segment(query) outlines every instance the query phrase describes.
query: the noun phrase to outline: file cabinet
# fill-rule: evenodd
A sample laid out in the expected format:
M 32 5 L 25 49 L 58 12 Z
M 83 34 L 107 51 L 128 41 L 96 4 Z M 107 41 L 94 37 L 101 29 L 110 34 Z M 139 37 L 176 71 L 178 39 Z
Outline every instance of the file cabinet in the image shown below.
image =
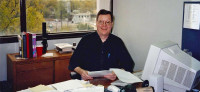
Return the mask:
M 61 54 L 54 50 L 50 50 L 46 52 L 49 53 L 53 53 L 53 56 L 47 57 L 41 57 L 25 59 L 18 59 L 14 56 L 18 55 L 18 53 L 7 54 L 7 79 L 10 84 L 12 84 L 12 86 L 13 92 L 24 89 L 27 89 L 28 87 L 32 87 L 42 84 L 46 85 L 55 83 L 71 79 L 70 76 L 70 72 L 68 69 L 69 61 L 72 55 L 72 53 L 69 53 Z

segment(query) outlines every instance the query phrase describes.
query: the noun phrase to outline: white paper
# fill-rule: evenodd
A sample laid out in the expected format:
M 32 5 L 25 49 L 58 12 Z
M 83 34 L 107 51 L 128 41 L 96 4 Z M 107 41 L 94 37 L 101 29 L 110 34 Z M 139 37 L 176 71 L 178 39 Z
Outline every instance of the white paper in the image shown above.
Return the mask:
M 113 82 L 112 81 L 111 85 L 120 86 L 125 86 L 131 83 L 126 83 L 119 80 L 117 80 Z
M 81 88 L 75 89 L 64 91 L 65 92 L 104 92 L 104 86 L 93 86 L 91 87 Z
M 52 84 L 53 87 L 57 90 L 61 92 L 63 92 L 67 90 L 75 89 L 84 87 L 81 82 L 81 80 L 67 80 L 69 81 L 59 82 L 61 83 Z M 82 81 L 83 81 L 83 80 L 82 79 Z
M 51 90 L 47 91 L 41 91 L 44 92 L 59 92 L 61 91 L 54 90 Z
M 53 55 L 53 53 L 45 53 L 45 54 L 41 56 L 43 57 L 52 57 Z
M 143 71 L 141 71 L 133 73 L 133 75 L 134 75 L 141 79 L 141 78 Z
M 46 85 L 49 87 L 54 89 L 54 90 L 42 91 L 43 92 L 61 92 L 59 91 L 58 91 L 51 86 L 52 85 Z M 23 90 L 17 91 L 18 92 L 33 92 L 28 88 Z
M 131 73 L 124 70 L 115 68 L 111 68 L 110 70 L 114 72 L 120 81 L 127 83 L 134 83 L 141 82 L 143 81 Z
M 19 92 L 32 92 L 28 89 L 23 89 L 25 90 L 16 91 Z
M 110 73 L 112 73 L 112 71 L 107 70 L 103 70 L 101 71 L 92 71 L 88 72 L 88 76 L 89 75 L 92 77 L 101 77 Z
M 91 84 L 91 86 L 86 86 L 91 83 L 87 82 L 89 81 L 79 80 L 69 80 L 67 81 L 61 82 L 49 85 L 47 86 L 49 87 L 54 89 L 55 90 L 41 91 L 44 92 L 103 92 L 104 90 L 104 86 L 95 86 Z M 24 89 L 26 90 L 16 91 L 19 92 L 33 92 L 29 89 Z
M 183 27 L 186 28 L 199 30 L 200 24 L 200 4 L 185 4 L 184 15 L 184 23 Z

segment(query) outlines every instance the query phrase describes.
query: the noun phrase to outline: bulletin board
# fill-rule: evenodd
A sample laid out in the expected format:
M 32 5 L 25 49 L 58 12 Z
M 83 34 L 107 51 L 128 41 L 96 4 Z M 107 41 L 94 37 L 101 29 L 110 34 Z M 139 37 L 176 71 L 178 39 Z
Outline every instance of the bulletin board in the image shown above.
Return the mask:
M 188 50 L 186 51 L 191 52 L 193 57 L 200 61 L 200 2 L 184 2 L 183 11 L 183 17 L 182 34 L 182 48 L 180 49 L 184 50 Z

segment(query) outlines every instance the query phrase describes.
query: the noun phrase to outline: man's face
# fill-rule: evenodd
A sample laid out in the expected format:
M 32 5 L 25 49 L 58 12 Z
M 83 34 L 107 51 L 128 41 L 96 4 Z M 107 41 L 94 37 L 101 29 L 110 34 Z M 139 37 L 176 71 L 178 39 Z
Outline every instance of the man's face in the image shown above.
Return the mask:
M 99 15 L 98 20 L 96 22 L 97 28 L 97 32 L 99 35 L 100 36 L 108 36 L 111 31 L 113 24 L 113 22 L 111 20 L 111 16 L 108 14 L 104 15 Z

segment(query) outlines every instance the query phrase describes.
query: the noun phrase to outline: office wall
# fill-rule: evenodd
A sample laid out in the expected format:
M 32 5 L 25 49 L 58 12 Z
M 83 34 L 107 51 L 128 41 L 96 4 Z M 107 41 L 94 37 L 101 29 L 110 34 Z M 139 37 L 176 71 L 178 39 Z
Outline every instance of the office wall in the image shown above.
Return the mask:
M 97 0 L 97 11 L 100 11 L 98 10 L 103 9 L 110 10 L 110 2 L 112 1 L 108 0 Z
M 183 6 L 183 2 L 187 0 L 113 0 L 114 4 L 114 9 L 113 7 L 115 18 L 115 24 L 112 32 L 122 38 L 126 45 L 130 53 L 136 64 L 134 70 L 142 70 L 144 66 L 147 56 L 150 45 L 150 44 L 167 40 L 169 40 L 173 41 L 177 43 L 181 46 L 182 32 L 182 28 Z
M 19 49 L 18 48 L 18 43 L 10 43 L 6 44 L 0 44 L 0 81 L 4 81 L 7 80 L 7 62 L 6 55 L 9 53 L 18 53 Z M 48 40 L 48 48 L 46 49 L 50 50 L 55 48 L 54 44 L 56 43 L 60 43 L 65 42 L 72 44 L 74 42 L 78 43 L 80 40 L 80 38 L 72 38 L 70 39 L 66 39 L 52 40 Z M 37 41 L 38 46 L 40 43 L 41 45 L 41 41 Z

